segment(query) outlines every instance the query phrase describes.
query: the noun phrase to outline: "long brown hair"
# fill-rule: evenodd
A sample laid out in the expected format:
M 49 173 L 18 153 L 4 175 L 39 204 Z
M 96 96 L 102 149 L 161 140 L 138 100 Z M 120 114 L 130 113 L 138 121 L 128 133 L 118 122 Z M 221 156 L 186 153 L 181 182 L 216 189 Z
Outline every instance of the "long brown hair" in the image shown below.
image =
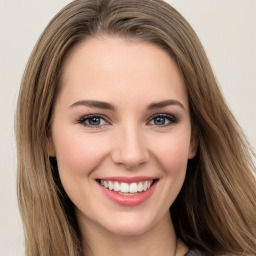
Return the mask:
M 47 139 L 50 133 L 52 112 L 61 84 L 62 67 L 66 56 L 75 45 L 89 37 L 95 37 L 104 35 L 131 38 L 155 44 L 165 49 L 177 63 L 186 85 L 190 106 L 193 127 L 197 132 L 199 140 L 199 148 L 196 157 L 188 162 L 187 174 L 183 188 L 170 210 L 177 235 L 190 247 L 195 247 L 210 255 L 221 253 L 244 255 L 256 255 L 256 193 L 255 168 L 249 146 L 240 128 L 227 106 L 219 89 L 207 58 L 199 40 L 191 27 L 178 12 L 162 0 L 77 0 L 69 4 L 54 17 L 40 37 L 30 57 L 22 80 L 17 109 L 16 130 L 18 154 L 18 200 L 24 228 L 26 251 L 26 256 L 45 255 L 63 255 L 75 256 L 82 255 L 81 246 L 81 237 L 73 210 L 73 205 L 62 188 L 55 160 L 50 158 L 47 153 Z

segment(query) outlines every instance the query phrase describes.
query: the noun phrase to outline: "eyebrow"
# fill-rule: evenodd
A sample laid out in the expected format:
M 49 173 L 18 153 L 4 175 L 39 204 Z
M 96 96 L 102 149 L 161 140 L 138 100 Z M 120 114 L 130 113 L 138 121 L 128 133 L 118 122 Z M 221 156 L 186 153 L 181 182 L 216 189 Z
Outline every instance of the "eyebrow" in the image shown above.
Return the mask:
M 94 100 L 81 100 L 72 104 L 72 105 L 68 107 L 71 108 L 79 106 L 84 106 L 93 108 L 97 108 L 111 110 L 115 110 L 116 108 L 111 104 L 106 102 Z M 181 107 L 183 109 L 185 109 L 184 105 L 180 102 L 176 100 L 170 99 L 168 100 L 161 101 L 159 102 L 152 103 L 146 108 L 149 110 L 160 108 L 163 108 L 172 105 L 177 105 Z
M 180 102 L 176 100 L 170 99 L 169 100 L 165 100 L 163 101 L 150 104 L 147 108 L 149 110 L 160 108 L 163 108 L 170 105 L 177 105 L 181 107 L 181 108 L 185 110 L 185 109 L 184 105 Z
M 79 101 L 78 101 L 72 104 L 69 108 L 72 108 L 78 106 L 85 106 L 93 108 L 97 108 L 111 110 L 115 110 L 115 107 L 111 104 L 106 102 L 93 100 L 81 100 Z

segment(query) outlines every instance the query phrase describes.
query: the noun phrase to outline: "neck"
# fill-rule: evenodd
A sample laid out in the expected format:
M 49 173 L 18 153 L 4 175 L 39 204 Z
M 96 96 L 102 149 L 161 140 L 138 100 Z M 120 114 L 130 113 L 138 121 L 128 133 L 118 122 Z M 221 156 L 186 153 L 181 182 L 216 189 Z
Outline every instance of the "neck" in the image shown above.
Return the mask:
M 114 234 L 94 223 L 85 221 L 80 223 L 82 235 L 85 238 L 83 242 L 84 255 L 89 256 L 99 256 L 103 255 L 116 256 L 129 256 L 133 255 L 148 256 L 153 256 L 157 255 L 166 256 L 175 256 L 182 255 L 186 252 L 187 248 L 183 246 L 179 241 L 178 243 L 171 219 L 170 215 L 168 212 L 165 217 L 158 223 L 153 227 L 146 231 L 141 234 L 131 235 L 126 235 Z

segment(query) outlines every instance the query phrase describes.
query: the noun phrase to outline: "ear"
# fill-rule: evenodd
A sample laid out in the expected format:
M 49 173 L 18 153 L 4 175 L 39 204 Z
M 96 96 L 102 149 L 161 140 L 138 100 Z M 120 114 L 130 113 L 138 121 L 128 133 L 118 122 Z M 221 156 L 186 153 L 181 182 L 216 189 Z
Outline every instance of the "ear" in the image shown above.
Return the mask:
M 189 150 L 188 159 L 190 159 L 194 158 L 197 152 L 198 146 L 198 133 L 196 127 L 194 127 L 192 128 L 191 137 Z
M 47 152 L 49 157 L 55 157 L 56 155 L 55 149 L 52 137 L 50 134 L 47 138 Z

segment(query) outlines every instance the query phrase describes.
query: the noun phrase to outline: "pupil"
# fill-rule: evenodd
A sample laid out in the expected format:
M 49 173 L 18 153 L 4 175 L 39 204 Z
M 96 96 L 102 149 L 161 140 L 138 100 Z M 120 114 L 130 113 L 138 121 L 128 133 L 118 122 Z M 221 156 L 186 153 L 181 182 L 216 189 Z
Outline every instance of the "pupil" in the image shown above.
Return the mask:
M 157 117 L 156 119 L 155 117 L 155 124 L 160 125 L 164 125 L 165 123 L 165 118 L 161 117 Z
M 89 124 L 92 125 L 99 125 L 100 123 L 100 118 L 96 117 L 92 117 L 94 118 L 89 119 Z

